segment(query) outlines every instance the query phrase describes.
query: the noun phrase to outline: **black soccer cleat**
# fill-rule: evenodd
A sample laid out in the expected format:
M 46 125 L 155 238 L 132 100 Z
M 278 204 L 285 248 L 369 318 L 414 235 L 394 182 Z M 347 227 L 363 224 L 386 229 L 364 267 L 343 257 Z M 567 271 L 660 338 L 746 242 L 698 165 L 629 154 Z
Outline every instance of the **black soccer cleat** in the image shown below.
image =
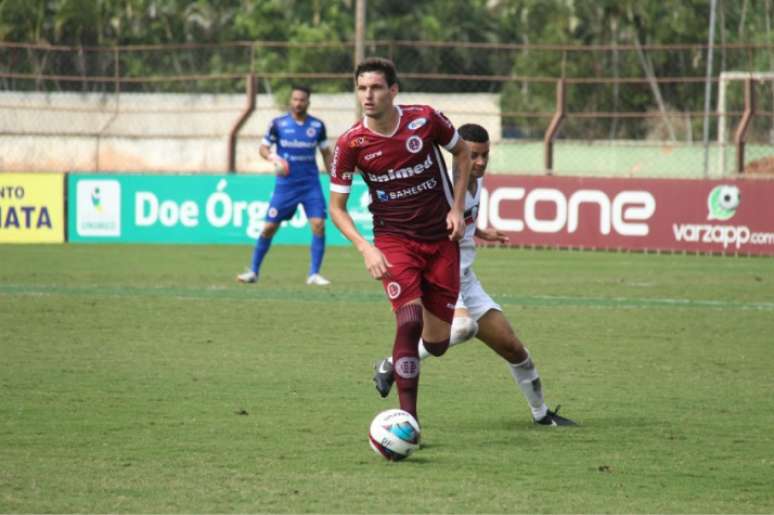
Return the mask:
M 534 420 L 535 424 L 547 426 L 576 426 L 577 423 L 567 418 L 558 415 L 558 413 L 561 405 L 557 405 L 555 411 L 548 410 L 545 416 L 538 420 Z
M 394 381 L 393 364 L 386 358 L 375 364 L 373 380 L 375 384 L 376 389 L 382 398 L 386 398 L 388 396 Z

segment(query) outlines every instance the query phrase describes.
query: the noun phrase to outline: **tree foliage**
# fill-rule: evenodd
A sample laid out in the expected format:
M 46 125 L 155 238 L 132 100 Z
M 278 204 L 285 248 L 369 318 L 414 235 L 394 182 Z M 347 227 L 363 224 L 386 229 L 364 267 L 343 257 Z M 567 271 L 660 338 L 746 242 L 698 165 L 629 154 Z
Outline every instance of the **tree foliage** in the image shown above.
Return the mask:
M 367 0 L 367 55 L 387 55 L 399 65 L 404 89 L 437 92 L 500 92 L 507 123 L 528 132 L 545 126 L 545 118 L 521 118 L 518 113 L 548 113 L 555 107 L 555 79 L 568 78 L 567 103 L 591 111 L 647 111 L 655 108 L 653 83 L 623 84 L 616 79 L 630 77 L 702 77 L 706 68 L 710 0 Z M 263 76 L 263 89 L 286 91 L 290 81 L 276 74 L 339 74 L 345 78 L 352 68 L 356 0 L 0 0 L 0 40 L 52 46 L 52 50 L 0 48 L 0 69 L 19 73 L 79 76 L 165 77 L 179 75 L 224 77 L 223 83 L 200 80 L 182 83 L 123 84 L 122 89 L 143 88 L 192 91 L 238 91 L 244 83 L 234 78 L 253 70 Z M 723 43 L 713 69 L 770 70 L 774 65 L 772 45 L 755 51 L 728 46 L 736 43 L 774 45 L 774 0 L 719 0 L 716 44 Z M 703 109 L 702 82 L 658 82 L 658 92 L 666 106 L 688 112 Z M 317 91 L 347 91 L 351 86 L 347 79 L 308 80 Z M 600 118 L 586 125 L 594 131 L 617 135 L 621 129 Z M 113 88 L 107 81 L 102 85 L 55 82 L 59 89 Z M 599 79 L 595 88 L 571 81 L 579 77 Z M 695 45 L 677 51 L 652 45 Z M 2 78 L 0 88 L 25 87 Z M 434 78 L 428 74 L 452 75 L 453 80 Z M 443 46 L 416 42 L 447 42 Z M 583 52 L 558 46 L 586 48 Z M 35 88 L 52 87 L 37 81 Z M 494 75 L 501 79 L 474 79 Z M 151 50 L 147 45 L 166 45 Z

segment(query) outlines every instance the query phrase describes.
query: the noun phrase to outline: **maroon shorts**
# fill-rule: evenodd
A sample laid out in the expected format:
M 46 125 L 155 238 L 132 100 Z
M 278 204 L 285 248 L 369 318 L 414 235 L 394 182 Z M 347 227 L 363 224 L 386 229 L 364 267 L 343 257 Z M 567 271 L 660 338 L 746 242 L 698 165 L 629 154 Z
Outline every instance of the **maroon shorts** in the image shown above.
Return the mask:
M 375 238 L 375 245 L 385 256 L 391 266 L 388 270 L 388 275 L 381 280 L 394 311 L 411 300 L 420 298 L 425 308 L 439 318 L 449 323 L 452 321 L 460 286 L 460 259 L 458 243 L 447 239 L 430 242 L 419 241 L 391 235 L 380 235 Z

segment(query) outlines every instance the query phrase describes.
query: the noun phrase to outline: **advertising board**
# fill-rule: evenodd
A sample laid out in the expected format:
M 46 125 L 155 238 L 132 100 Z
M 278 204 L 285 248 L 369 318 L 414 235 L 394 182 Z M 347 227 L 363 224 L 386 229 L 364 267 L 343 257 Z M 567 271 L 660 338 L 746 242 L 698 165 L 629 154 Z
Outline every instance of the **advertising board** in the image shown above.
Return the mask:
M 486 176 L 478 225 L 489 225 L 507 233 L 514 245 L 568 248 L 608 249 L 763 255 L 774 255 L 774 181 L 749 179 L 720 180 L 634 179 L 516 176 Z
M 0 177 L 0 243 L 61 243 L 65 240 L 64 197 L 64 175 L 55 173 L 2 173 Z

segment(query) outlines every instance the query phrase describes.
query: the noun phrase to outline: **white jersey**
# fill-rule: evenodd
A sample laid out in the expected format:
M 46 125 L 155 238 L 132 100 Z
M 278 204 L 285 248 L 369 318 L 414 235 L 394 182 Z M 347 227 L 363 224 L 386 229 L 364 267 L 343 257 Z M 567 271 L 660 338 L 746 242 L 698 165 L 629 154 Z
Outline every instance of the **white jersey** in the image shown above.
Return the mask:
M 471 195 L 470 191 L 466 188 L 465 197 L 465 204 L 464 219 L 466 224 L 464 234 L 459 243 L 460 253 L 460 261 L 461 273 L 464 274 L 474 263 L 476 251 L 475 234 L 477 223 L 481 192 L 483 185 L 483 178 L 476 178 L 477 186 L 475 194 Z

